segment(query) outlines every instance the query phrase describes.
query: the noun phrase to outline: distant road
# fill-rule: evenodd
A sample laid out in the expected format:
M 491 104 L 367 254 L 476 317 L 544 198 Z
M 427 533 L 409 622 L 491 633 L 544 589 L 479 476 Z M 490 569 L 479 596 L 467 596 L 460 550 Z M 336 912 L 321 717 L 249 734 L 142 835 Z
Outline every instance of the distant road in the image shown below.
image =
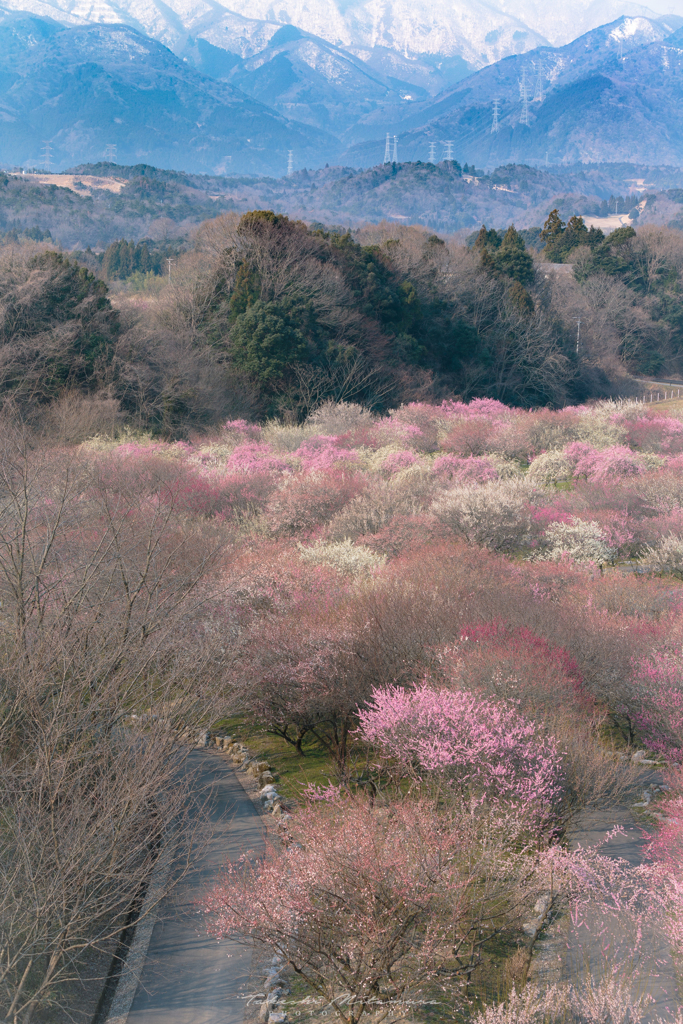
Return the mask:
M 658 386 L 664 386 L 679 387 L 683 389 L 683 380 L 649 380 L 634 378 L 634 380 L 642 385 L 651 387 Z
M 127 1024 L 242 1024 L 245 1008 L 245 994 L 251 966 L 252 952 L 228 940 L 219 942 L 207 936 L 205 918 L 195 903 L 220 876 L 227 859 L 236 860 L 244 851 L 264 852 L 263 822 L 230 766 L 217 755 L 203 750 L 195 750 L 188 756 L 187 767 L 193 771 L 199 770 L 195 791 L 198 805 L 207 799 L 212 829 L 209 843 L 200 850 L 190 872 L 162 907 L 153 931 L 146 962 L 128 1017 Z

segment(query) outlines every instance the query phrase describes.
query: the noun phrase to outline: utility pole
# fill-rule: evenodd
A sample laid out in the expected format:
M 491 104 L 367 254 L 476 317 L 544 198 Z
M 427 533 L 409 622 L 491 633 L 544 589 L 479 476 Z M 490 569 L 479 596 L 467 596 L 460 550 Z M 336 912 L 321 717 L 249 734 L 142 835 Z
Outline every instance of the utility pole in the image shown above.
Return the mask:
M 51 143 L 45 139 L 44 144 L 44 157 L 45 161 L 46 169 L 48 173 L 50 172 L 51 150 Z
M 171 280 L 171 267 L 175 260 L 171 258 L 167 258 L 166 262 L 168 263 L 168 275 L 169 283 Z
M 444 142 L 444 146 L 446 147 L 446 151 L 444 159 L 448 162 L 452 162 L 453 158 L 453 149 L 454 143 L 451 139 Z
M 526 69 L 524 66 L 522 80 L 520 84 L 520 90 L 522 102 L 522 114 L 520 119 L 520 123 L 530 127 L 529 116 L 529 109 L 528 86 L 526 75 Z
M 491 131 L 492 135 L 493 134 L 498 132 L 500 128 L 499 121 L 499 106 L 500 102 L 498 98 L 493 99 L 493 121 Z
M 390 135 L 388 132 L 386 136 L 385 152 L 383 164 L 387 164 L 391 162 L 390 139 Z
M 288 154 L 287 177 L 291 177 L 293 173 L 293 151 L 289 149 Z
M 393 136 L 393 163 L 398 163 L 397 136 Z
M 436 164 L 436 142 L 431 141 L 429 144 L 429 155 L 428 162 L 432 164 Z

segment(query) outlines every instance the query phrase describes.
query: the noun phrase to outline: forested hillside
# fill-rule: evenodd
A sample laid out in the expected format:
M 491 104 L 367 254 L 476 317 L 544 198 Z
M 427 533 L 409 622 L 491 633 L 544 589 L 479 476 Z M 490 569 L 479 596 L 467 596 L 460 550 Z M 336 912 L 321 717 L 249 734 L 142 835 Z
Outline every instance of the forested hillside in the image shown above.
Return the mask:
M 379 164 L 360 171 L 341 166 L 295 171 L 291 176 L 280 178 L 201 175 L 170 171 L 143 164 L 125 166 L 109 163 L 81 164 L 60 175 L 0 173 L 0 232 L 49 232 L 54 239 L 70 250 L 105 249 L 113 240 L 189 240 L 200 223 L 223 212 L 268 209 L 310 222 L 353 227 L 386 219 L 399 224 L 422 224 L 441 234 L 478 229 L 482 223 L 504 229 L 513 221 L 519 228 L 541 227 L 549 212 L 556 207 L 565 221 L 574 215 L 605 220 L 605 230 L 633 222 L 678 226 L 683 224 L 683 173 L 677 168 L 618 163 L 544 168 L 513 164 L 498 167 L 485 174 L 480 167 L 457 162 Z
M 51 240 L 9 240 L 2 249 L 0 383 L 1 394 L 38 419 L 54 415 L 54 402 L 95 401 L 96 414 L 174 437 L 208 427 L 228 415 L 258 418 L 279 415 L 298 421 L 325 400 L 353 400 L 379 411 L 410 401 L 450 397 L 491 397 L 518 406 L 557 406 L 635 390 L 629 374 L 683 372 L 682 233 L 652 226 L 620 229 L 607 236 L 574 218 L 565 224 L 554 210 L 539 233 L 483 228 L 464 246 L 419 229 L 382 224 L 347 232 L 314 227 L 265 210 L 242 215 L 226 214 L 204 223 L 186 250 L 120 239 L 99 257 L 85 253 L 80 260 L 55 251 Z

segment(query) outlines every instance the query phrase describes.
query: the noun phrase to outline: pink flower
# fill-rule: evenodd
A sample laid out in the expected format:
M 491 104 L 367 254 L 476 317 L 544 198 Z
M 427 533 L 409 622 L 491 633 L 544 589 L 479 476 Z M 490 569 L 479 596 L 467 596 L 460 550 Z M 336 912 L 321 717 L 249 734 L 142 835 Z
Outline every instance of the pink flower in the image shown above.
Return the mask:
M 417 456 L 409 451 L 400 451 L 398 452 L 392 452 L 387 455 L 382 464 L 382 467 L 385 471 L 393 473 L 412 466 L 417 460 Z
M 277 472 L 287 470 L 289 467 L 287 463 L 273 453 L 271 448 L 266 444 L 260 444 L 249 440 L 235 448 L 227 461 L 227 468 L 245 473 Z
M 255 440 L 260 436 L 262 428 L 259 424 L 249 423 L 243 419 L 229 420 L 224 424 L 222 429 L 229 434 L 247 440 Z
M 635 454 L 628 447 L 617 445 L 598 452 L 582 442 L 573 442 L 565 447 L 564 453 L 575 464 L 574 473 L 576 477 L 585 476 L 589 482 L 599 482 L 614 478 L 641 475 L 644 471 L 644 467 Z
M 454 776 L 461 785 L 467 785 L 491 801 L 546 807 L 560 794 L 562 773 L 560 755 L 552 738 L 538 736 L 536 727 L 505 702 L 483 699 L 471 692 L 431 688 L 425 684 L 413 690 L 391 687 L 374 690 L 366 706 L 359 711 L 360 734 L 365 741 L 379 748 L 384 756 L 420 771 L 446 773 Z
M 356 452 L 339 444 L 339 437 L 320 435 L 311 438 L 301 444 L 295 454 L 299 458 L 303 471 L 312 472 L 329 470 L 341 463 L 354 463 L 358 461 L 358 456 Z

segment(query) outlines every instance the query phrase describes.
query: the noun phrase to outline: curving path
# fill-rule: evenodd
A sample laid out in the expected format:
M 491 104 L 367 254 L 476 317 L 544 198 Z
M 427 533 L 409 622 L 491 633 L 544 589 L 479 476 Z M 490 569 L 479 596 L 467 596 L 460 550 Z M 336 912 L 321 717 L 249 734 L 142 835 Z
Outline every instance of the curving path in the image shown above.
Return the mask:
M 677 975 L 668 942 L 656 929 L 648 928 L 639 946 L 630 926 L 623 927 L 613 919 L 602 920 L 587 913 L 580 929 L 565 917 L 557 919 L 541 935 L 535 946 L 530 975 L 531 980 L 544 985 L 568 981 L 581 986 L 590 976 L 596 983 L 607 979 L 616 964 L 618 978 L 630 991 L 632 1000 L 646 995 L 649 1000 L 643 1019 L 646 1024 L 663 1024 L 675 1021 L 680 1001 Z M 647 836 L 626 805 L 596 810 L 585 810 L 579 813 L 568 837 L 570 846 L 589 848 L 603 843 L 608 833 L 617 825 L 624 833 L 613 838 L 603 846 L 601 852 L 610 857 L 624 859 L 634 867 L 643 862 Z
M 218 878 L 227 858 L 236 859 L 249 849 L 261 854 L 264 848 L 264 832 L 262 820 L 231 767 L 216 754 L 203 750 L 193 750 L 186 759 L 187 770 L 197 772 L 194 793 L 197 808 L 204 804 L 210 823 L 210 836 L 198 844 L 190 871 L 162 906 L 152 932 L 148 950 L 130 1008 L 108 1018 L 114 1024 L 242 1024 L 246 1005 L 245 996 L 251 966 L 252 951 L 227 940 L 219 943 L 206 935 L 203 918 L 195 904 L 209 885 Z

